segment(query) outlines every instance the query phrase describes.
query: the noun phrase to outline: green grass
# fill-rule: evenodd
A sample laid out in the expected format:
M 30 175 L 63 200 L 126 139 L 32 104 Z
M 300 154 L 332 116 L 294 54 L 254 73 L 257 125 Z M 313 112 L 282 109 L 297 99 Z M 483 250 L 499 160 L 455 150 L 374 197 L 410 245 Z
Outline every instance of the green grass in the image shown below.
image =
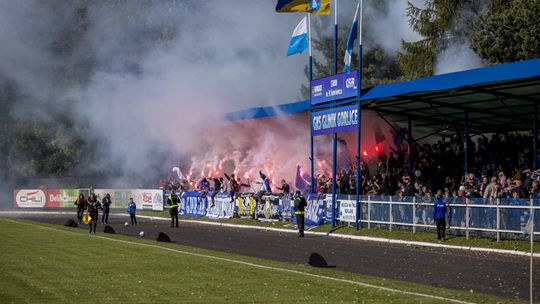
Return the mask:
M 217 303 L 413 303 L 448 303 L 446 301 L 395 292 L 387 291 L 305 274 L 313 274 L 390 288 L 480 303 L 517 303 L 516 301 L 473 293 L 438 288 L 353 274 L 329 269 L 314 268 L 175 245 L 117 235 L 89 235 L 86 231 L 24 220 L 0 219 L 0 239 L 2 246 L 0 253 L 0 303 Z M 230 260 L 256 264 L 275 268 L 266 269 L 236 262 Z
M 426 231 L 422 231 L 423 228 L 418 228 L 417 232 L 413 234 L 412 230 L 402 229 L 394 229 L 391 231 L 387 229 L 381 228 L 361 229 L 357 232 L 354 227 L 340 226 L 333 228 L 328 223 L 311 229 L 310 231 L 338 234 L 378 237 L 401 240 L 437 243 L 436 232 Z M 502 240 L 498 242 L 494 238 L 478 237 L 472 233 L 468 240 L 463 236 L 448 234 L 445 244 L 452 245 L 498 249 L 514 250 L 530 252 L 530 240 Z M 242 219 L 234 218 L 227 220 L 213 220 L 206 217 L 182 217 L 180 219 L 238 224 L 265 227 L 284 228 L 295 229 L 289 222 L 258 222 L 252 219 Z M 169 218 L 168 212 L 152 211 L 144 211 L 139 214 L 144 215 Z M 536 241 L 534 244 L 534 252 L 540 252 L 540 242 Z

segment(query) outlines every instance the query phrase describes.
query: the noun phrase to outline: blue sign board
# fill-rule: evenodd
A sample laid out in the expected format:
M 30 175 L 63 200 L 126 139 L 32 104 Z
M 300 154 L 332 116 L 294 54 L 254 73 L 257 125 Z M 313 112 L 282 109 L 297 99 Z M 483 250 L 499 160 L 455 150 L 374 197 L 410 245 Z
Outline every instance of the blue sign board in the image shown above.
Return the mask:
M 347 73 L 338 74 L 318 79 L 311 81 L 311 105 L 315 105 L 321 103 L 353 97 L 357 96 L 357 88 L 358 80 L 356 71 L 352 71 Z
M 357 105 L 352 105 L 321 111 L 311 113 L 311 128 L 313 136 L 342 132 L 349 132 L 356 131 L 359 121 L 358 109 Z

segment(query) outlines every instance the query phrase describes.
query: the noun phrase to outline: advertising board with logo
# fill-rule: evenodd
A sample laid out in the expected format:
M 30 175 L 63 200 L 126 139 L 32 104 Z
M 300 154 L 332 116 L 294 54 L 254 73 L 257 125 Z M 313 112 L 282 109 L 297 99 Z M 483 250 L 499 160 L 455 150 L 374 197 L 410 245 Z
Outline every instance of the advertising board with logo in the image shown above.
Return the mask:
M 311 104 L 314 105 L 326 102 L 331 101 L 349 98 L 357 96 L 357 71 L 350 71 L 352 72 L 333 75 L 311 81 Z
M 47 201 L 47 195 L 44 190 L 38 189 L 21 189 L 19 190 L 14 190 L 14 207 L 25 208 L 45 208 Z

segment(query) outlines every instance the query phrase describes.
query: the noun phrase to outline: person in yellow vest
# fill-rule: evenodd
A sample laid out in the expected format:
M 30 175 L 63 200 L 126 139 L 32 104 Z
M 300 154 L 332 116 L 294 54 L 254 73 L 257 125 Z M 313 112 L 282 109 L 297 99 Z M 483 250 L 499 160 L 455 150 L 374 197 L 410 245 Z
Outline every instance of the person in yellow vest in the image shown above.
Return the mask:
M 306 205 L 307 207 L 307 202 L 305 198 L 303 196 L 301 192 L 302 191 L 297 190 L 296 193 L 294 201 L 294 209 L 297 222 L 298 230 L 298 237 L 304 237 L 304 212 Z
M 178 228 L 178 209 L 180 201 L 179 198 L 174 191 L 173 192 L 172 190 L 167 199 L 167 202 L 170 207 L 169 212 L 171 216 L 171 226 L 169 227 L 174 227 Z

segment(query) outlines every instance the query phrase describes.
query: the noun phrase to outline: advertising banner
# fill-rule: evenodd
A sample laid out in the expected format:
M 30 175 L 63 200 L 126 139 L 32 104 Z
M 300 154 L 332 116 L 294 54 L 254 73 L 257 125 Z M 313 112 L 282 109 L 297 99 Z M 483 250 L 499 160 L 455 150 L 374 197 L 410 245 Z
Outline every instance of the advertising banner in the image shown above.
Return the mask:
M 206 216 L 206 211 L 208 200 L 210 199 L 208 195 L 199 200 L 200 193 L 196 192 L 183 192 L 180 198 L 179 214 L 183 216 Z
M 313 136 L 321 135 L 339 132 L 351 132 L 356 131 L 359 121 L 358 109 L 356 105 L 352 105 L 321 111 L 311 113 L 311 118 L 310 122 Z
M 207 216 L 211 219 L 229 219 L 233 217 L 234 211 L 234 206 L 230 198 L 230 194 L 220 193 L 214 197 L 214 202 L 213 206 L 210 197 L 209 200 L 210 205 L 208 208 Z
M 352 72 L 333 75 L 311 81 L 311 104 L 314 105 L 325 102 L 348 98 L 357 96 L 357 71 L 350 71 Z
M 356 201 L 350 200 L 340 200 L 338 201 L 340 202 L 336 201 L 337 206 L 339 206 L 339 211 L 337 217 L 338 221 L 349 222 L 356 222 Z
M 21 189 L 19 190 L 14 190 L 14 207 L 25 208 L 45 208 L 47 201 L 47 196 L 44 190 L 38 189 Z

